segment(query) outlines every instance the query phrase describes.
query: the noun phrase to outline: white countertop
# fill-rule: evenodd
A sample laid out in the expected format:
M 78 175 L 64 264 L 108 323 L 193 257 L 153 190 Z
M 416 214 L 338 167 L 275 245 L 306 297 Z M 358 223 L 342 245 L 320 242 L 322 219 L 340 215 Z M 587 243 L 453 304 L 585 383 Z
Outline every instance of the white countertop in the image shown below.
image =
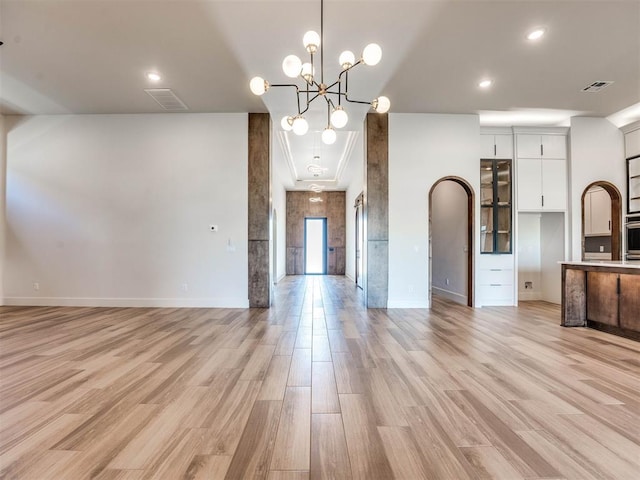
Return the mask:
M 625 268 L 636 269 L 640 270 L 640 260 L 625 260 L 621 261 L 603 260 L 590 260 L 586 261 L 564 261 L 558 262 L 561 264 L 583 266 L 591 266 L 612 267 Z

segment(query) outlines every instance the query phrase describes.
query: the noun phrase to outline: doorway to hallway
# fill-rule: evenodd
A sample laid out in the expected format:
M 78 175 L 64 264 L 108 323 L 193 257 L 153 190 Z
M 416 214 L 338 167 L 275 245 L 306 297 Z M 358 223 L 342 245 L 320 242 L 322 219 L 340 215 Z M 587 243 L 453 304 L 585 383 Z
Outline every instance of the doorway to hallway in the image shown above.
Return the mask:
M 435 183 L 429 193 L 429 304 L 432 305 L 432 296 L 436 294 L 470 307 L 474 305 L 473 298 L 474 287 L 473 278 L 473 243 L 474 197 L 472 188 L 466 180 L 454 176 L 442 178 Z
M 305 270 L 305 274 L 316 274 L 325 275 L 327 271 L 327 218 L 305 218 L 304 240 Z

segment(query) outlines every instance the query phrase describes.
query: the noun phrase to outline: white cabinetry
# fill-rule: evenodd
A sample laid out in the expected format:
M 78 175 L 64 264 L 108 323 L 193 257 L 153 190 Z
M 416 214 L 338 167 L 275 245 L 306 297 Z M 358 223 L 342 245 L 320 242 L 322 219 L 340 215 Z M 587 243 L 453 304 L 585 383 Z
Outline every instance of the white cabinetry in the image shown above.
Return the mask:
M 626 158 L 634 157 L 640 155 L 640 129 L 636 129 L 625 134 L 625 154 Z
M 508 306 L 516 304 L 515 300 L 514 277 L 514 255 L 484 255 L 479 259 L 478 266 L 478 272 L 476 292 L 480 302 L 484 306 Z
M 513 159 L 513 136 L 509 134 L 483 134 L 481 136 L 481 158 L 486 159 Z
M 585 219 L 584 232 L 585 236 L 606 236 L 611 235 L 611 200 L 608 192 L 601 188 L 593 188 L 586 193 L 584 201 L 585 215 Z
M 566 138 L 564 135 L 518 134 L 516 147 L 517 193 L 519 211 L 564 211 L 567 207 Z

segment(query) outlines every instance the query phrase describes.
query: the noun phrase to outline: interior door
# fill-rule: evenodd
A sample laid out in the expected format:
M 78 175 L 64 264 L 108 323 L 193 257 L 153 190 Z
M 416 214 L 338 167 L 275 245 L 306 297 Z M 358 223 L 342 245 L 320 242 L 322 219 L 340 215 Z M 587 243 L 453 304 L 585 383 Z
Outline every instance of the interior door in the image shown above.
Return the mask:
M 355 257 L 356 263 L 355 267 L 356 279 L 356 285 L 362 289 L 363 288 L 362 275 L 363 265 L 362 261 L 363 243 L 364 242 L 363 233 L 362 205 L 361 203 L 356 207 L 355 222 L 355 230 L 356 234 L 355 245 Z
M 305 246 L 304 250 L 305 258 L 305 274 L 326 274 L 327 270 L 327 237 L 326 218 L 305 218 Z

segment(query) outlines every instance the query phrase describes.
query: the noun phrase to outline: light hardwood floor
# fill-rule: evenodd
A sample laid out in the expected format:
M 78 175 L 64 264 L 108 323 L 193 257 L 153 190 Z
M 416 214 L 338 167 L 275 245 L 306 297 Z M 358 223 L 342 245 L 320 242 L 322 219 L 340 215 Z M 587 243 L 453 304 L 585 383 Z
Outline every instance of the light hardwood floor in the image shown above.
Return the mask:
M 343 277 L 300 277 L 288 277 L 278 286 L 275 306 L 270 310 L 0 307 L 0 477 L 23 479 L 224 479 L 264 478 L 270 480 L 331 479 L 598 479 L 640 479 L 640 343 L 592 330 L 559 327 L 559 307 L 537 301 L 514 307 L 471 309 L 437 299 L 432 310 L 368 310 L 361 307 L 361 294 Z

